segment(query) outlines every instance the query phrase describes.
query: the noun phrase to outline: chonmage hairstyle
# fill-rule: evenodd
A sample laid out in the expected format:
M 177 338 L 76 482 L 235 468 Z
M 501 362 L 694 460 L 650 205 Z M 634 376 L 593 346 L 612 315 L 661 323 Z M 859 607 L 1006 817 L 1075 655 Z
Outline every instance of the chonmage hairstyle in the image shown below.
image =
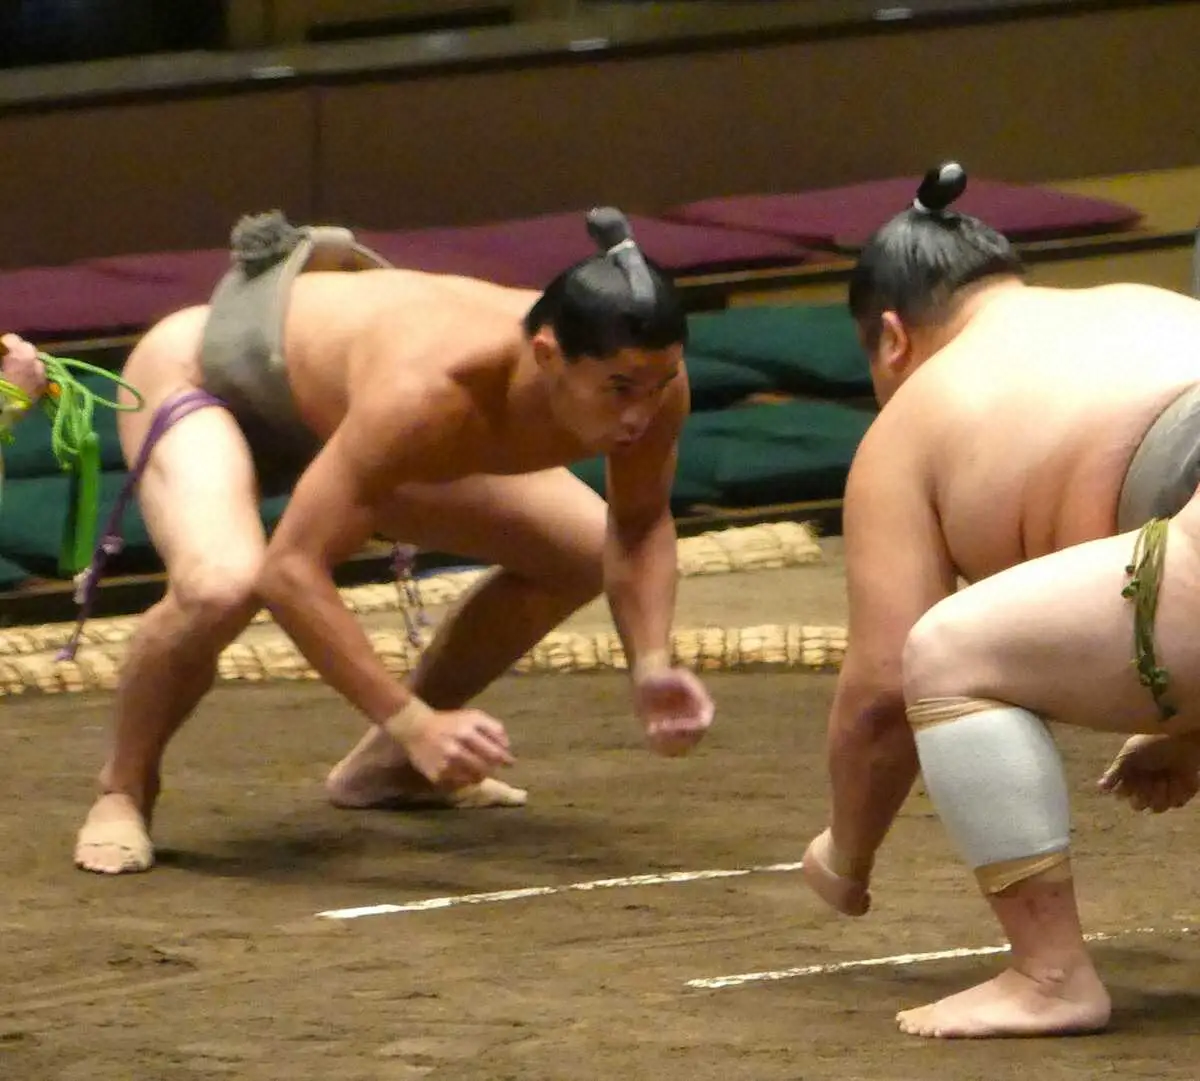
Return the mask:
M 574 361 L 582 357 L 607 358 L 626 348 L 656 350 L 687 342 L 687 318 L 677 290 L 667 274 L 646 258 L 634 239 L 629 222 L 619 210 L 603 206 L 587 213 L 587 230 L 600 252 L 566 270 L 551 282 L 524 318 L 525 331 L 530 335 L 548 324 L 553 330 L 566 361 Z
M 870 349 L 879 343 L 882 313 L 894 310 L 905 323 L 937 321 L 960 289 L 991 275 L 1024 275 L 1023 263 L 1006 238 L 978 218 L 947 210 L 967 187 L 967 174 L 958 162 L 947 162 L 926 172 L 911 206 L 890 220 L 872 236 L 860 254 L 849 284 L 849 307 Z

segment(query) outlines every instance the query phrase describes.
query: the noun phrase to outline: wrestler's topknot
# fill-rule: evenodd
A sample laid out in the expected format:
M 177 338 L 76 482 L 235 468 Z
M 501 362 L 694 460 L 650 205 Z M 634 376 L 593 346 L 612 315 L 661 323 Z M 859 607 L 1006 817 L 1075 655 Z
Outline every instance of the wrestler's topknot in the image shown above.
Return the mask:
M 644 255 L 634 239 L 632 228 L 628 220 L 622 212 L 612 207 L 602 207 L 591 210 L 587 217 L 587 227 L 589 234 L 604 254 L 615 261 L 625 274 L 635 301 L 640 307 L 649 312 L 653 309 L 656 297 L 655 284 L 649 273 Z
M 919 187 L 913 202 L 913 209 L 935 215 L 940 215 L 955 201 L 962 195 L 966 188 L 967 176 L 962 166 L 956 162 L 948 162 L 928 170 Z
M 967 189 L 967 172 L 958 162 L 948 161 L 936 166 L 925 173 L 910 206 L 881 227 L 864 247 L 852 274 L 849 289 L 849 306 L 869 350 L 878 343 L 883 312 L 893 311 L 907 324 L 935 323 L 959 289 L 992 275 L 1024 275 L 1022 260 L 1005 237 L 976 217 L 948 209 Z
M 530 336 L 543 326 L 551 326 L 566 360 L 570 361 L 583 357 L 606 358 L 626 349 L 659 350 L 687 342 L 687 318 L 680 296 L 668 274 L 646 257 L 635 241 L 628 219 L 617 208 L 603 207 L 592 210 L 586 217 L 586 229 L 601 251 L 564 271 L 550 283 L 525 318 L 525 329 Z

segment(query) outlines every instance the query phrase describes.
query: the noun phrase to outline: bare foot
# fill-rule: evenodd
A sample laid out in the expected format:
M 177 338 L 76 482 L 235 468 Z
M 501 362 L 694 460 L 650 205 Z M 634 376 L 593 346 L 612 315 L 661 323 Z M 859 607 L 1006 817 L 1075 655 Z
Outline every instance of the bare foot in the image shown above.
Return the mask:
M 1069 972 L 1059 971 L 1048 977 L 1036 979 L 1011 968 L 989 981 L 929 1005 L 899 1013 L 896 1020 L 901 1031 L 913 1035 L 937 1038 L 982 1038 L 1069 1035 L 1101 1030 L 1107 1025 L 1111 1011 L 1110 998 L 1093 967 L 1086 961 Z
M 154 861 L 154 850 L 142 813 L 131 798 L 121 793 L 110 793 L 101 796 L 92 807 L 78 835 L 74 856 L 76 867 L 101 874 L 118 874 L 142 872 L 152 868 Z
M 466 809 L 525 806 L 528 793 L 495 778 L 487 778 L 479 783 L 448 791 L 436 787 L 407 761 L 394 741 L 378 729 L 372 728 L 349 754 L 331 770 L 326 780 L 326 794 L 335 806 L 345 809 L 412 809 L 436 807 Z
M 867 881 L 837 874 L 830 865 L 833 861 L 832 842 L 829 830 L 825 830 L 810 843 L 802 858 L 802 873 L 809 887 L 824 901 L 840 913 L 850 916 L 862 916 L 869 910 L 871 898 Z

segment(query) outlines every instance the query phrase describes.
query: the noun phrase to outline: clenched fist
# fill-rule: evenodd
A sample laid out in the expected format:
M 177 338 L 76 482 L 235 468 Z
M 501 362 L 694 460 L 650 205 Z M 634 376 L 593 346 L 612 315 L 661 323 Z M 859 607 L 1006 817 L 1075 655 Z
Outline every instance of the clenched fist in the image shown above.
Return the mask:
M 699 679 L 688 670 L 679 668 L 664 668 L 635 676 L 633 693 L 635 709 L 645 728 L 647 740 L 652 749 L 665 756 L 680 756 L 698 744 L 711 724 L 715 710 L 714 704 Z

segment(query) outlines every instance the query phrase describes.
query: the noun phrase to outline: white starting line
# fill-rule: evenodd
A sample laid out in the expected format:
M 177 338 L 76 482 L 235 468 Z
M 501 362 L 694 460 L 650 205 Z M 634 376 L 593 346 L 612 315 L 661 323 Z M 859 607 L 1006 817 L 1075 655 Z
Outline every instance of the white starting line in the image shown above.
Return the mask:
M 499 903 L 580 892 L 667 885 L 759 875 L 796 872 L 802 869 L 801 861 L 739 868 L 668 872 L 599 879 L 566 884 L 517 888 L 498 891 L 441 896 L 407 902 L 328 910 L 317 913 L 317 919 L 352 920 L 370 916 L 419 913 L 456 907 Z M 959 947 L 935 951 L 902 954 L 686 980 L 685 987 L 711 990 L 879 967 L 898 967 L 971 957 L 995 955 L 1010 952 L 1007 945 Z M 1200 928 L 1177 926 L 1166 928 L 1139 927 L 1115 932 L 1099 932 L 1085 935 L 1085 941 L 1098 942 L 1139 935 L 1188 935 L 1200 932 Z
M 784 969 L 688 980 L 684 986 L 701 989 L 720 989 L 760 982 L 778 981 L 802 977 L 829 974 L 875 967 L 910 965 L 969 957 L 1009 953 L 1009 945 L 1000 946 L 962 947 L 930 952 L 902 954 L 881 957 L 803 966 Z M 1196 933 L 1196 928 L 1184 926 L 1171 928 L 1137 928 L 1111 933 L 1094 933 L 1083 936 L 1088 942 L 1106 941 L 1134 935 L 1191 934 Z
M 561 885 L 529 887 L 482 893 L 443 896 L 397 904 L 386 904 L 330 910 L 318 913 L 317 918 L 347 920 L 380 915 L 415 913 L 467 905 L 491 904 L 575 892 L 678 884 L 697 881 L 739 877 L 758 874 L 795 872 L 802 868 L 801 862 L 764 865 L 734 869 L 719 869 L 671 872 L 594 880 Z

